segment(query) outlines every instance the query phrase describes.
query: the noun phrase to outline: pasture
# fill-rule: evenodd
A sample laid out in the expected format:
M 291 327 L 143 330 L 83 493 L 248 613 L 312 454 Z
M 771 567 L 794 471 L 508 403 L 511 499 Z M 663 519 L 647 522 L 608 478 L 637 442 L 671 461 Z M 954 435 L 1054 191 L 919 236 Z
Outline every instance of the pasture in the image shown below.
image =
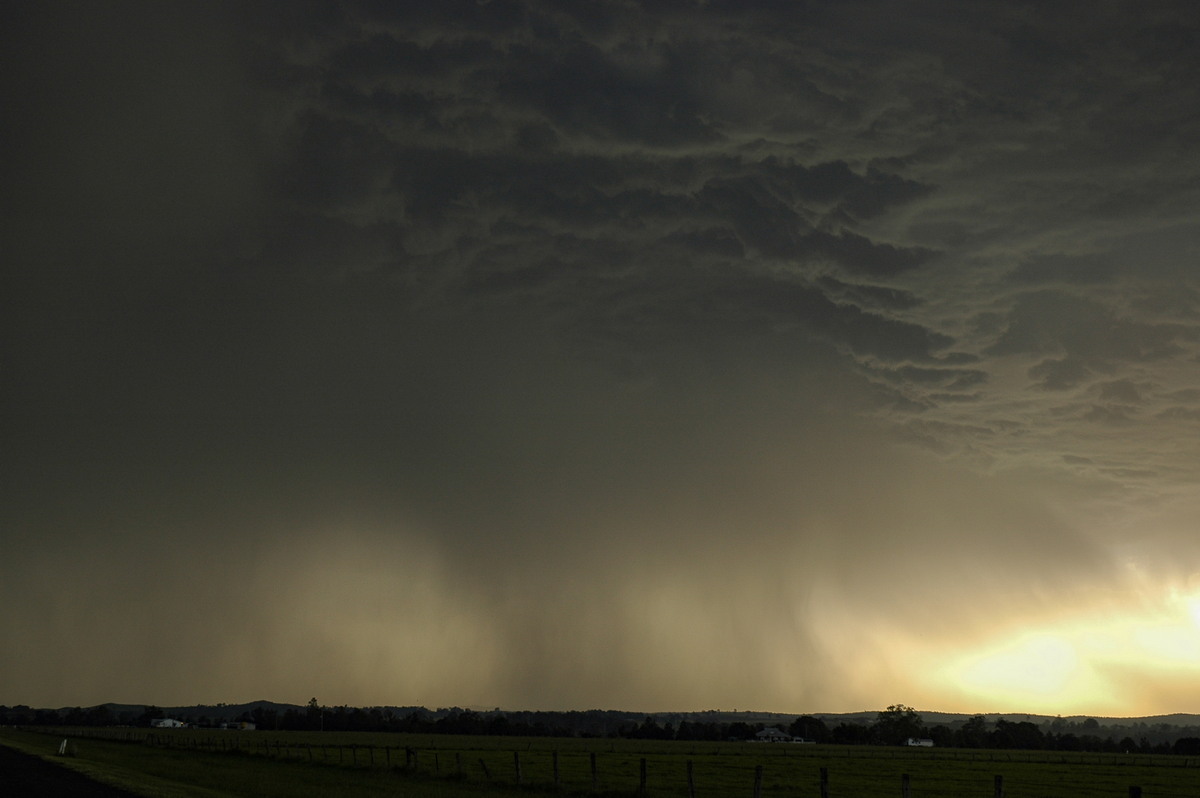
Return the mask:
M 1200 759 L 1175 756 L 779 744 L 395 734 L 193 730 L 108 729 L 58 729 L 48 734 L 0 729 L 0 742 L 51 756 L 67 738 L 77 753 L 61 760 L 98 778 L 146 796 L 181 798 L 228 796 L 430 796 L 437 798 L 495 795 L 643 795 L 647 798 L 764 798 L 909 796 L 913 798 L 994 798 L 999 786 L 1007 798 L 1128 798 L 1136 787 L 1144 798 L 1194 798 L 1200 794 Z

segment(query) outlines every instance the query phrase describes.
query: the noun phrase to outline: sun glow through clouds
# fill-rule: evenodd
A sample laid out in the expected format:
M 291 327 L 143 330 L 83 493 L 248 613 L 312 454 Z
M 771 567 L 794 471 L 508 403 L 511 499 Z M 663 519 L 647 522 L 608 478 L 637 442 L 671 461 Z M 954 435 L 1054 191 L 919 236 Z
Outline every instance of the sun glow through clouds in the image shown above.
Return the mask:
M 970 662 L 963 670 L 960 680 L 964 687 L 973 692 L 984 695 L 999 693 L 1038 699 L 1060 696 L 1079 672 L 1080 662 L 1075 646 L 1062 638 L 1052 635 L 1033 635 L 986 653 Z
M 1081 712 L 1111 711 L 1119 714 L 1134 697 L 1119 690 L 1117 674 L 1138 674 L 1146 691 L 1181 691 L 1200 677 L 1200 596 L 1171 590 L 1156 603 L 1122 612 L 1095 612 L 1079 617 L 1058 619 L 1010 637 L 987 641 L 969 654 L 953 660 L 941 674 L 975 706 L 982 702 L 1001 708 L 1026 708 L 1030 711 Z

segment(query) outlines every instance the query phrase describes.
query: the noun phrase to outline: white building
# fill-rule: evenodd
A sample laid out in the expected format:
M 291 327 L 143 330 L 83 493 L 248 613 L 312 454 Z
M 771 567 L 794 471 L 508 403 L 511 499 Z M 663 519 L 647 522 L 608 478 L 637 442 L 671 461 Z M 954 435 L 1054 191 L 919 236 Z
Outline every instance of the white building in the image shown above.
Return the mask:
M 151 720 L 151 726 L 155 728 L 182 728 L 186 726 L 186 724 L 177 720 L 164 718 L 162 719 L 155 719 Z

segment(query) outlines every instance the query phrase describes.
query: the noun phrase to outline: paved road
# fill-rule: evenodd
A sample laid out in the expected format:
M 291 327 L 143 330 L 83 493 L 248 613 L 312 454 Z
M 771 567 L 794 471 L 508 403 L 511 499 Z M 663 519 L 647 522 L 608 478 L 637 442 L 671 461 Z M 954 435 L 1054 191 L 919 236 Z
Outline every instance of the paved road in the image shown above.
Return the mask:
M 134 794 L 94 781 L 74 771 L 53 764 L 34 756 L 0 745 L 0 796 L 7 798 L 134 798 Z

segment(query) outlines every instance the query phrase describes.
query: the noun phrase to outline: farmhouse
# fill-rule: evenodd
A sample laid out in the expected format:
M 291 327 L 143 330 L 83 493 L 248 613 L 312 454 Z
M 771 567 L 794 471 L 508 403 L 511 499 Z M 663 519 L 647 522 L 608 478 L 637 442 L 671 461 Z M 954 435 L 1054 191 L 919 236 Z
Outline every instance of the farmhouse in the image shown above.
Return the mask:
M 906 745 L 917 747 L 933 747 L 934 743 L 932 739 L 926 738 L 908 738 Z
M 182 728 L 186 726 L 186 724 L 180 721 L 172 719 L 163 718 L 159 719 L 151 719 L 151 726 L 155 728 Z
M 756 733 L 756 740 L 759 742 L 788 742 L 792 741 L 792 736 L 787 734 L 776 727 L 770 727 Z

